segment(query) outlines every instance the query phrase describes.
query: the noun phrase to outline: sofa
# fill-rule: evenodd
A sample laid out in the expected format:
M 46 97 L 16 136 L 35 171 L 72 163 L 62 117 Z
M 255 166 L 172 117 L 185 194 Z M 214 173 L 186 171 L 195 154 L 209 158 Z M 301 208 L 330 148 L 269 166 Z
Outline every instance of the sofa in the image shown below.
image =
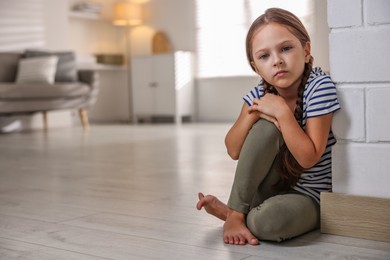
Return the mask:
M 39 112 L 43 113 L 43 124 L 45 129 L 48 129 L 47 114 L 48 111 L 70 109 L 78 109 L 83 129 L 88 129 L 89 125 L 88 121 L 87 108 L 94 104 L 96 101 L 99 90 L 99 85 L 98 74 L 91 70 L 77 70 L 75 59 L 73 52 L 50 52 L 38 50 L 27 50 L 22 53 L 0 52 L 0 116 L 10 116 L 22 114 L 30 114 Z

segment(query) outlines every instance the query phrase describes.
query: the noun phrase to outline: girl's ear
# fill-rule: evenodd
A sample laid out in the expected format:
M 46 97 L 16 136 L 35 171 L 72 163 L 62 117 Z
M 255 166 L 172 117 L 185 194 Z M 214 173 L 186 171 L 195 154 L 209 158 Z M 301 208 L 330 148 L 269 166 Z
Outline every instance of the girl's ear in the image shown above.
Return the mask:
M 311 46 L 310 42 L 306 42 L 305 46 L 304 50 L 305 48 L 305 63 L 309 63 L 311 56 Z

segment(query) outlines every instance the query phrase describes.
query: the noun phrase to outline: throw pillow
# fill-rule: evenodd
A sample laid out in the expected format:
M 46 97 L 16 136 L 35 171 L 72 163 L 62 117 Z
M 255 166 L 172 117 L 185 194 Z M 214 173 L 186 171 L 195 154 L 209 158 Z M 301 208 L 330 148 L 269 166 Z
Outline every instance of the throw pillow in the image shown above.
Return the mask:
M 57 56 L 58 60 L 57 69 L 55 77 L 55 82 L 76 82 L 77 80 L 77 74 L 76 61 L 74 53 L 69 51 L 70 52 L 51 52 L 36 50 L 26 50 L 25 55 L 26 58 L 31 57 L 33 57 Z
M 54 56 L 45 57 L 29 58 L 20 59 L 18 67 L 17 77 L 16 82 L 19 83 L 42 83 L 53 84 L 57 65 L 58 61 L 58 57 Z

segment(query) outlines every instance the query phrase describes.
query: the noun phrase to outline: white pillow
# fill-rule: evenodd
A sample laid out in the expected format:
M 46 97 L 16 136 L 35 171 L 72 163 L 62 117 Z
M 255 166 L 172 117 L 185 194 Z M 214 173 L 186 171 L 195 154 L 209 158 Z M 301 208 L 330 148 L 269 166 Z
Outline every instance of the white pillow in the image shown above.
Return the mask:
M 45 57 L 40 57 L 28 58 L 20 59 L 18 67 L 18 72 L 16 82 L 19 83 L 42 83 L 53 84 L 54 82 L 57 65 L 58 60 L 58 56 L 49 56 Z

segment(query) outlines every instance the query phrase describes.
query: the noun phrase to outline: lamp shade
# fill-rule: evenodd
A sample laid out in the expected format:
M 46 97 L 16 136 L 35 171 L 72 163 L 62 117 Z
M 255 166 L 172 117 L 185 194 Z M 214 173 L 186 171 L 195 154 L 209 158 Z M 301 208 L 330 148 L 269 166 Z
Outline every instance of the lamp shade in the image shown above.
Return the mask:
M 119 26 L 133 26 L 141 24 L 142 20 L 142 13 L 141 6 L 133 3 L 127 2 L 118 2 L 114 4 L 113 11 L 113 24 Z

